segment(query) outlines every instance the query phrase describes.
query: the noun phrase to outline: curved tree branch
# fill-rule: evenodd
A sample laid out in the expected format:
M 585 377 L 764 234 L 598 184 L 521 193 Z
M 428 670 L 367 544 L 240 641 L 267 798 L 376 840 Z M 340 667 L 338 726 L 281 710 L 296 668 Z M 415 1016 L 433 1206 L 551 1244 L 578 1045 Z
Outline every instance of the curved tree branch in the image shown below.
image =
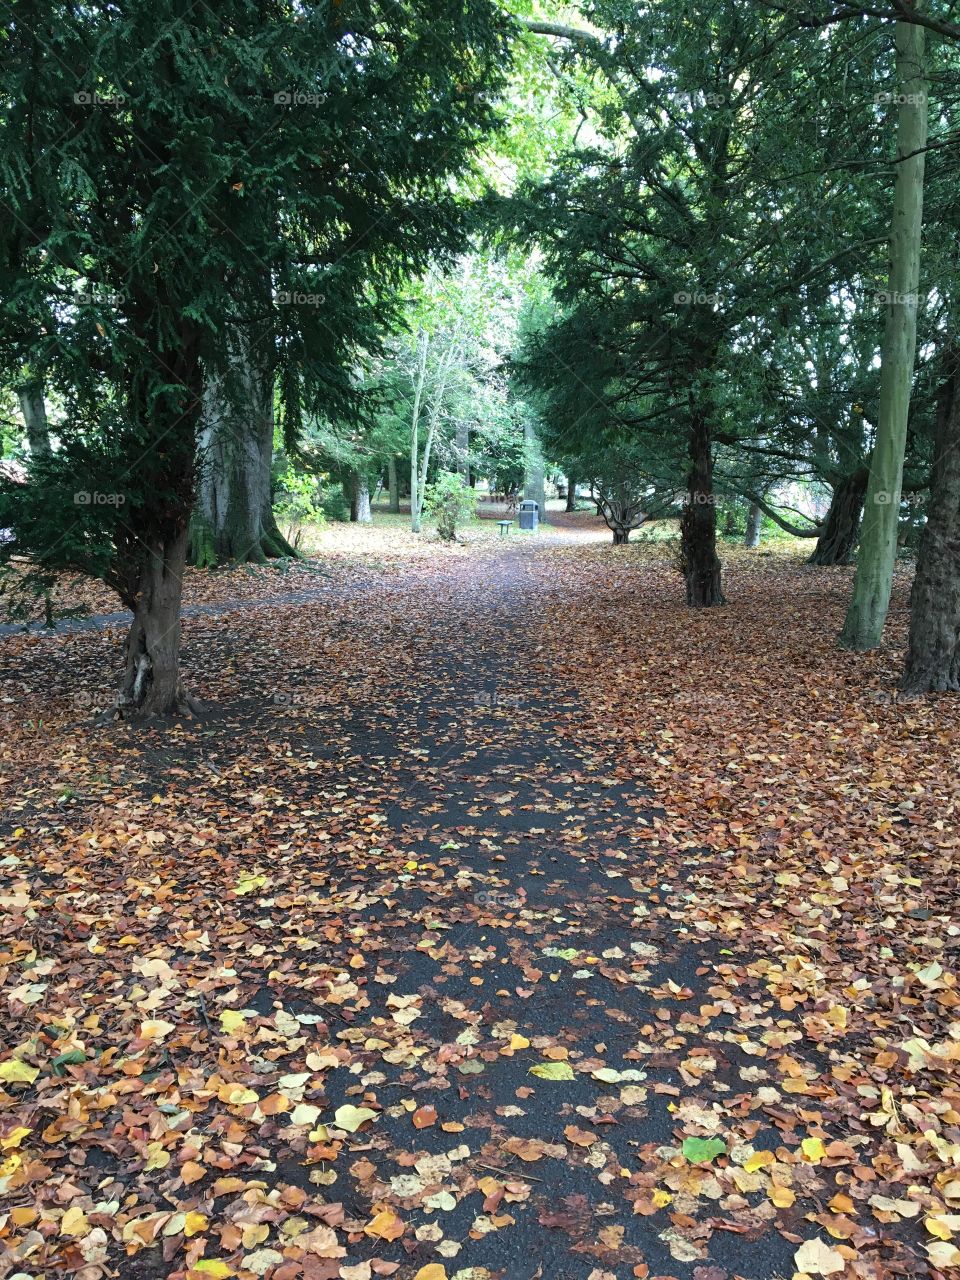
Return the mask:
M 823 530 L 824 526 L 815 524 L 810 528 L 804 529 L 792 524 L 784 519 L 775 508 L 771 507 L 761 495 L 746 489 L 741 490 L 744 497 L 753 503 L 780 527 L 794 536 L 802 538 L 812 538 L 819 537 Z

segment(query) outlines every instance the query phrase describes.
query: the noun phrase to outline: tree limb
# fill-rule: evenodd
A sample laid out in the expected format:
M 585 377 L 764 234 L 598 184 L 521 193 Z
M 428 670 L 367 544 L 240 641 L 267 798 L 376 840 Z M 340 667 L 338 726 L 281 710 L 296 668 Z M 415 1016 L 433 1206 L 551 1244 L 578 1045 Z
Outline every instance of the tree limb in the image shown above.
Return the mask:
M 757 493 L 746 489 L 742 490 L 743 496 L 753 503 L 779 526 L 794 536 L 805 538 L 819 537 L 823 531 L 824 525 L 815 525 L 809 529 L 803 529 L 788 522 Z

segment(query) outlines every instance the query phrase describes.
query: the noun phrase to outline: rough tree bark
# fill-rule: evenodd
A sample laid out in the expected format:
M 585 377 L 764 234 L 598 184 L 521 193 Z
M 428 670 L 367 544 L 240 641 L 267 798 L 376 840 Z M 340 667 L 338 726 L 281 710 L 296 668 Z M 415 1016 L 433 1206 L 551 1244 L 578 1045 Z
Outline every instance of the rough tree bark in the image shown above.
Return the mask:
M 231 562 L 265 562 L 268 557 L 296 556 L 295 550 L 282 535 L 273 516 L 271 474 L 274 428 L 274 381 L 269 352 L 261 350 L 248 331 L 238 329 L 232 343 L 233 362 L 229 374 L 209 377 L 204 389 L 203 416 L 199 448 L 199 477 L 197 505 L 191 525 L 190 560 L 201 568 Z M 225 378 L 232 382 L 228 393 Z
M 546 509 L 544 463 L 539 440 L 534 425 L 529 419 L 524 422 L 524 433 L 526 452 L 526 465 L 523 492 L 523 499 L 535 501 L 538 505 L 538 516 L 541 523 L 546 523 Z
M 748 512 L 744 542 L 745 548 L 754 549 L 760 546 L 762 521 L 762 511 L 757 503 L 751 503 Z
M 351 522 L 366 524 L 372 523 L 371 504 L 368 479 L 365 474 L 355 470 L 349 475 L 348 484 Z
M 911 599 L 909 646 L 901 689 L 912 694 L 960 690 L 960 347 L 952 347 L 945 358 L 945 377 L 940 389 L 936 441 L 926 525 L 922 535 Z
M 395 458 L 390 458 L 388 462 L 388 493 L 389 497 L 388 506 L 390 513 L 397 514 L 400 512 L 400 500 L 397 464 Z
M 713 474 L 712 439 L 708 420 L 703 413 L 694 413 L 691 425 L 689 449 L 690 466 L 684 512 L 681 521 L 681 550 L 686 586 L 686 601 L 688 606 L 697 608 L 718 606 L 726 603 L 722 588 L 722 567 L 716 551 L 716 508 L 712 482 Z
M 116 707 L 120 714 L 136 713 L 148 716 L 192 713 L 198 710 L 198 704 L 186 693 L 180 673 L 182 579 L 187 557 L 188 525 L 184 525 L 163 538 L 155 538 L 148 546 L 133 607 L 134 617 L 126 642 L 125 665 Z
M 130 528 L 124 555 L 118 555 L 118 577 L 113 584 L 134 615 L 125 645 L 125 665 L 115 709 L 115 714 L 154 716 L 195 712 L 200 706 L 186 693 L 180 671 L 181 624 L 180 619 L 184 570 L 187 558 L 190 518 L 195 496 L 197 438 L 201 427 L 204 384 L 200 353 L 203 344 L 197 327 L 184 319 L 175 348 L 160 350 L 160 360 L 174 387 L 169 395 L 147 404 L 140 386 L 131 387 L 132 411 L 138 413 L 153 434 L 155 458 L 163 458 L 158 473 L 169 495 L 161 508 L 153 512 L 154 527 Z M 154 305 L 150 298 L 135 312 L 135 321 L 146 333 Z
M 896 54 L 899 95 L 896 178 L 890 252 L 889 289 L 882 356 L 880 399 L 876 439 L 872 455 L 855 583 L 840 641 L 844 647 L 862 651 L 879 646 L 890 599 L 895 563 L 906 437 L 915 359 L 928 108 L 924 56 L 924 33 L 922 27 L 901 20 L 896 26 Z
M 816 545 L 808 560 L 808 564 L 824 566 L 851 564 L 858 539 L 869 474 L 867 468 L 861 468 L 837 481 L 834 486 L 829 509 Z
M 25 426 L 30 453 L 33 458 L 49 457 L 51 451 L 49 439 L 49 430 L 45 404 L 43 382 L 38 378 L 20 385 L 17 389 L 18 398 Z
M 576 511 L 576 490 L 578 482 L 577 477 L 570 474 L 567 478 L 567 490 L 566 505 L 565 509 L 568 514 Z

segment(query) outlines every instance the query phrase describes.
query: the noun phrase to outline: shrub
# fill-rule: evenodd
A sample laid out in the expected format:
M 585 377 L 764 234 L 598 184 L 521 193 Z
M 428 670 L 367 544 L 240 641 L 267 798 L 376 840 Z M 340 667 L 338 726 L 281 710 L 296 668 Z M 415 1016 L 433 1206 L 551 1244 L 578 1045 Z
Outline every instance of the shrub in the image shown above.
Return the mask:
M 472 515 L 475 509 L 476 495 L 459 473 L 443 471 L 439 474 L 436 481 L 427 487 L 424 506 L 427 514 L 436 520 L 438 536 L 445 541 L 455 541 L 457 527 Z

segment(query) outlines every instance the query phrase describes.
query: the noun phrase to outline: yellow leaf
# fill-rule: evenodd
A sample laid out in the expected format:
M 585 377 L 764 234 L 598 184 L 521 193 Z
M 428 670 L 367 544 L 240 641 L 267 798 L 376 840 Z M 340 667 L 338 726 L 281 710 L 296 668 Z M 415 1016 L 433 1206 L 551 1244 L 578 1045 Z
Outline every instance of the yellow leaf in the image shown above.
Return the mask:
M 524 1036 L 516 1033 L 511 1036 L 510 1045 L 511 1049 L 517 1050 L 526 1048 L 530 1046 L 530 1040 Z
M 945 1269 L 949 1267 L 960 1266 L 960 1249 L 948 1242 L 938 1242 L 927 1246 L 927 1252 L 931 1262 L 940 1269 Z
M 554 1081 L 568 1081 L 574 1079 L 574 1071 L 568 1062 L 549 1062 L 535 1065 L 529 1069 L 529 1073 L 538 1078 Z
M 7 1083 L 33 1083 L 39 1073 L 39 1069 L 17 1059 L 13 1058 L 0 1063 L 0 1081 Z
M 431 1263 L 420 1269 L 416 1274 L 413 1280 L 447 1280 L 447 1272 L 442 1264 Z
M 950 1227 L 943 1219 L 935 1217 L 929 1217 L 925 1219 L 925 1225 L 928 1231 L 932 1235 L 943 1241 L 949 1241 L 952 1237 L 952 1231 Z
M 368 1120 L 375 1119 L 378 1113 L 366 1107 L 356 1107 L 349 1104 L 344 1104 L 335 1111 L 334 1122 L 336 1127 L 351 1133 L 355 1132 Z
M 154 1141 L 147 1144 L 147 1153 L 148 1157 L 144 1167 L 144 1171 L 150 1171 L 166 1167 L 170 1162 L 170 1153 L 164 1149 L 159 1141 Z
M 744 1164 L 744 1168 L 747 1172 L 751 1173 L 755 1172 L 769 1164 L 775 1163 L 775 1156 L 773 1152 L 765 1150 L 761 1150 L 753 1154 Z
M 7 1150 L 11 1150 L 17 1148 L 21 1145 L 23 1138 L 27 1136 L 32 1130 L 26 1127 L 18 1126 L 3 1138 L 0 1138 L 0 1149 Z
M 80 1237 L 89 1233 L 90 1227 L 85 1214 L 80 1208 L 72 1207 L 64 1214 L 60 1224 L 60 1234 L 75 1237 Z
M 158 1040 L 163 1038 L 175 1030 L 175 1024 L 162 1019 L 145 1020 L 140 1026 L 140 1039 Z
M 206 1215 L 195 1211 L 186 1213 L 184 1222 L 183 1233 L 187 1238 L 196 1235 L 205 1230 L 208 1224 L 208 1219 Z
M 403 1233 L 404 1229 L 402 1221 L 390 1210 L 383 1210 L 375 1215 L 373 1219 L 364 1227 L 364 1234 L 374 1238 L 379 1238 L 391 1241 L 398 1239 Z
M 299 1103 L 294 1108 L 290 1114 L 290 1123 L 294 1126 L 313 1126 L 319 1116 L 321 1108 L 315 1105 L 306 1103 Z
M 843 1006 L 833 1005 L 824 1016 L 826 1021 L 830 1022 L 833 1026 L 839 1030 L 845 1030 L 847 1026 L 847 1009 Z
M 781 1184 L 774 1182 L 772 1186 L 769 1194 L 771 1202 L 777 1207 L 782 1208 L 787 1208 L 791 1206 L 795 1203 L 796 1197 L 793 1190 Z
M 794 1261 L 797 1271 L 810 1275 L 824 1276 L 844 1271 L 845 1265 L 843 1256 L 839 1251 L 828 1246 L 819 1237 L 807 1241 L 795 1252 Z
M 661 1188 L 656 1188 L 653 1193 L 652 1199 L 657 1208 L 663 1208 L 672 1202 L 673 1197 L 670 1193 Z
M 265 875 L 261 874 L 242 873 L 234 890 L 237 895 L 244 895 L 249 894 L 267 885 L 268 879 Z
M 185 1185 L 191 1185 L 204 1177 L 207 1171 L 204 1166 L 195 1161 L 188 1160 L 181 1166 L 180 1175 Z
M 201 1260 L 193 1264 L 187 1276 L 197 1273 L 203 1277 L 211 1276 L 218 1280 L 225 1280 L 236 1273 L 225 1263 L 218 1260 Z
M 239 1084 L 231 1082 L 225 1082 L 218 1091 L 219 1100 L 229 1105 L 246 1105 L 259 1101 L 259 1095 L 253 1090 Z
M 849 1214 L 855 1211 L 855 1205 L 852 1199 L 848 1196 L 842 1193 L 838 1193 L 829 1201 L 829 1207 L 836 1213 Z
M 219 1013 L 221 1028 L 225 1033 L 230 1034 L 244 1029 L 247 1024 L 246 1019 L 239 1011 L 231 1009 L 227 1009 Z
M 819 1164 L 825 1155 L 825 1147 L 822 1141 L 818 1138 L 806 1138 L 801 1143 L 801 1148 L 804 1160 L 813 1164 Z

